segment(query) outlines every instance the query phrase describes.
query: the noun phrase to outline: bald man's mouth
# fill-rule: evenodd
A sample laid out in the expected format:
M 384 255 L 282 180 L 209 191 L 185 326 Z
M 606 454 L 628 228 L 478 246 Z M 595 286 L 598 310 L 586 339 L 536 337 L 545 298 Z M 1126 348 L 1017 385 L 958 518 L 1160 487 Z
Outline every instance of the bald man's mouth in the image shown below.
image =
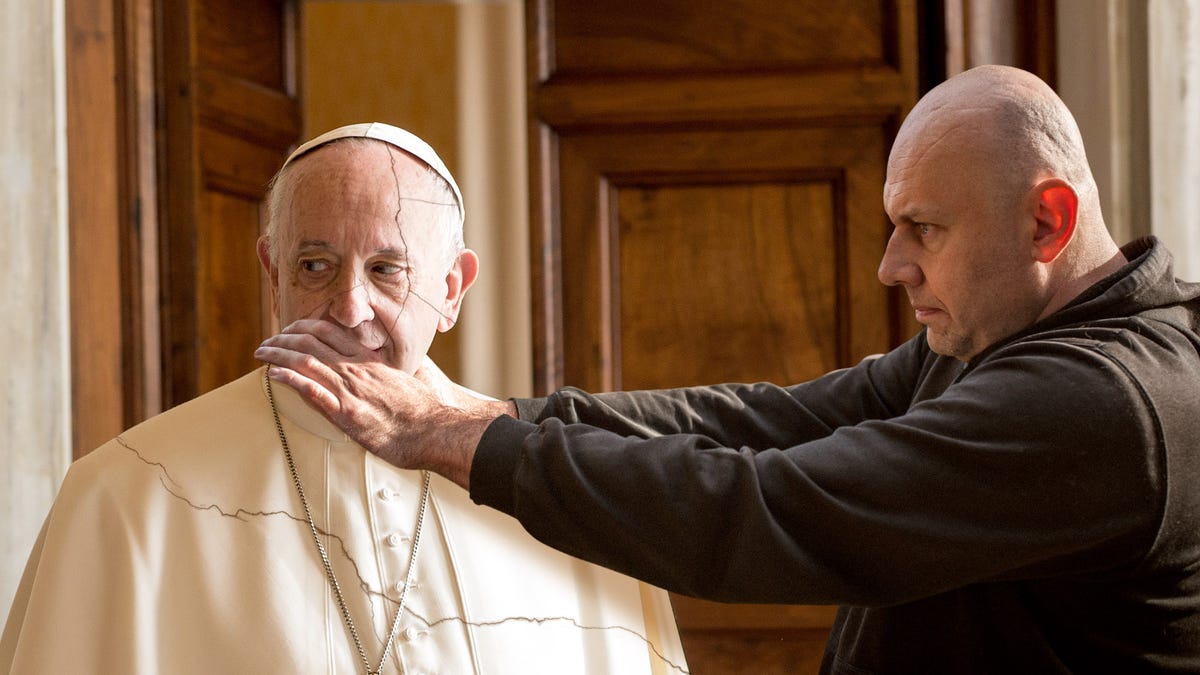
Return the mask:
M 925 324 L 936 319 L 939 316 L 945 314 L 944 310 L 936 307 L 912 303 L 912 305 L 916 322 Z

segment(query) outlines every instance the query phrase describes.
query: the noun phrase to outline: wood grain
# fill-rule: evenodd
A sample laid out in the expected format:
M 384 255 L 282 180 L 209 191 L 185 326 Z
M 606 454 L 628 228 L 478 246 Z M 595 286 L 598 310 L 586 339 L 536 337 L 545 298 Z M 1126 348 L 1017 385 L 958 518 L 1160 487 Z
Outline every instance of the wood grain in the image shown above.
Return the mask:
M 881 285 L 874 275 L 890 230 L 881 199 L 887 153 L 899 122 L 918 96 L 917 3 L 903 0 L 830 3 L 813 0 L 731 0 L 724 2 L 596 0 L 534 0 L 527 5 L 530 161 L 536 389 L 548 391 L 570 384 L 593 390 L 654 388 L 727 381 L 799 382 L 892 347 L 908 336 L 898 295 Z M 692 673 L 816 673 L 832 617 L 832 608 L 716 604 L 675 596 L 675 610 Z

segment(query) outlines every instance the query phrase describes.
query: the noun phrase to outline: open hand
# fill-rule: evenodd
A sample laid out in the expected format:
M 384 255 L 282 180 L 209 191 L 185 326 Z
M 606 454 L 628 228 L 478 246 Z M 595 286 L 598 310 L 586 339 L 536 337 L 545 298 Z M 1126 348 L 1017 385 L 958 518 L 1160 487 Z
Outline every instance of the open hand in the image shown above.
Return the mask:
M 478 440 L 492 419 L 502 414 L 513 412 L 512 404 L 483 397 L 450 381 L 427 357 L 417 378 L 383 361 L 378 352 L 365 348 L 342 328 L 328 321 L 307 319 L 294 322 L 277 335 L 265 340 L 254 356 L 272 365 L 268 377 L 293 389 L 366 449 L 398 467 L 433 469 L 467 488 L 471 460 Z

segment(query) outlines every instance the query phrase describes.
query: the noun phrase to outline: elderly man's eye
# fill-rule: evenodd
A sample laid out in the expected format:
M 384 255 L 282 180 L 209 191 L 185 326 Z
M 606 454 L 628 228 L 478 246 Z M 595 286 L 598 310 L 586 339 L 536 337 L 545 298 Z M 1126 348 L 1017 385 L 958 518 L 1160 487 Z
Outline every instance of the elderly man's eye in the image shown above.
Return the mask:
M 378 263 L 372 266 L 372 271 L 377 274 L 389 276 L 398 274 L 402 272 L 402 267 L 398 265 L 389 263 Z
M 917 223 L 916 228 L 921 236 L 926 236 L 930 234 L 931 230 L 931 226 L 927 223 Z
M 305 272 L 314 273 L 318 273 L 323 272 L 329 269 L 329 264 L 322 260 L 311 259 L 307 260 L 300 260 L 298 267 Z

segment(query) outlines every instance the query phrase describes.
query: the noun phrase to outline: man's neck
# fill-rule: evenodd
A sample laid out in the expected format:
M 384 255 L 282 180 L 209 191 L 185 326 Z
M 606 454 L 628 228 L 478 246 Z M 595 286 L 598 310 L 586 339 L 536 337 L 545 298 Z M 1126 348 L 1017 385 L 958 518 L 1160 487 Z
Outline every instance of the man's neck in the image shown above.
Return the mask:
M 1040 320 L 1058 311 L 1095 284 L 1119 270 L 1128 263 L 1127 258 L 1111 239 L 1108 239 L 1103 251 L 1089 258 L 1102 260 L 1099 264 L 1081 265 L 1073 269 L 1065 270 L 1066 279 L 1058 285 L 1057 291 L 1053 294 L 1038 318 Z

